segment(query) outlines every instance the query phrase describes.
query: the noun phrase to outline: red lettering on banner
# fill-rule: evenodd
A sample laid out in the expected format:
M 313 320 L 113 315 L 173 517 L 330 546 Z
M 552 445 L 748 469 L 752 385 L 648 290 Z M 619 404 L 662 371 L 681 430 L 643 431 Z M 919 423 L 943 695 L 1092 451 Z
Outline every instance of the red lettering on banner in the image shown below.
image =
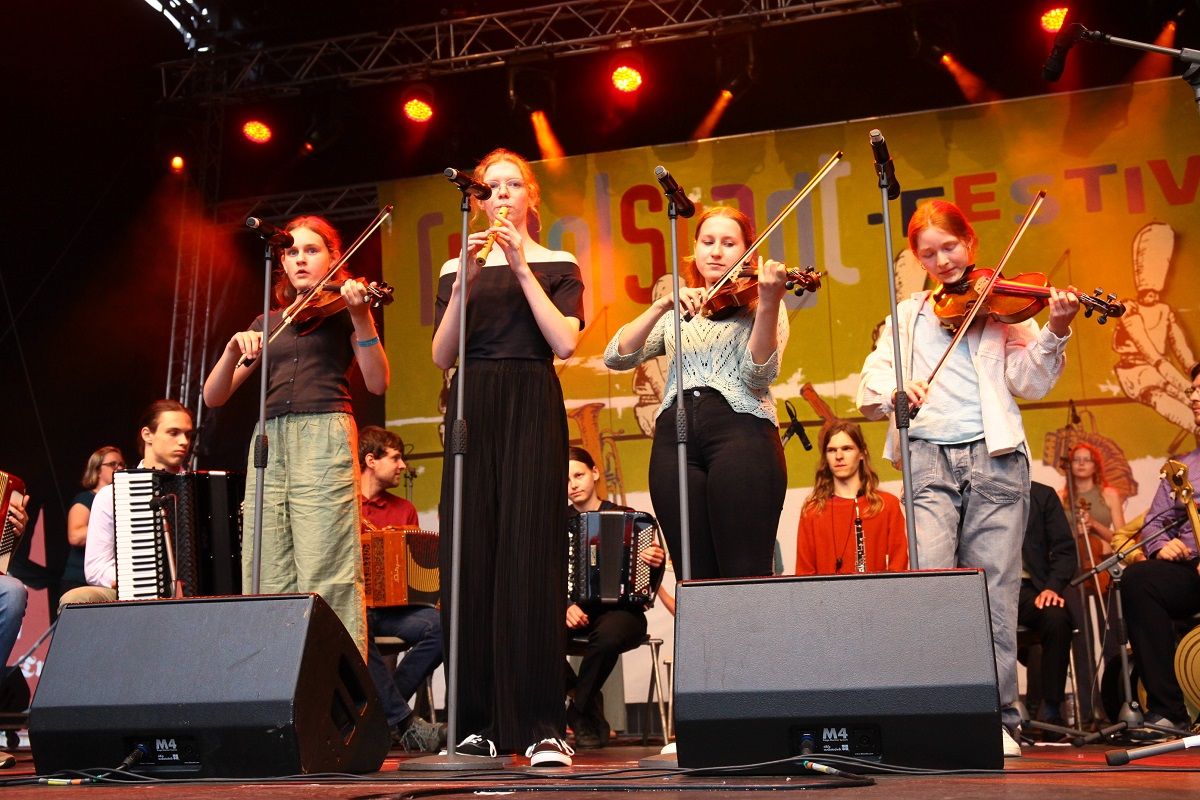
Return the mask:
M 1114 163 L 1094 166 L 1070 169 L 1065 170 L 1064 177 L 1069 180 L 1074 179 L 1080 179 L 1083 185 L 1085 205 L 1085 210 L 1089 212 L 1097 212 L 1102 210 L 1102 203 L 1100 185 L 1100 177 L 1104 175 L 1115 174 L 1118 168 Z
M 953 179 L 953 192 L 954 202 L 963 212 L 968 221 L 975 222 L 1001 219 L 1001 213 L 999 209 L 981 209 L 976 206 L 995 202 L 995 191 L 976 191 L 974 187 L 979 184 L 994 184 L 997 179 L 997 174 L 992 172 L 958 176 Z
M 629 298 L 638 303 L 645 304 L 652 302 L 652 290 L 655 283 L 666 271 L 666 259 L 663 233 L 656 228 L 641 228 L 637 226 L 635 208 L 636 204 L 641 201 L 646 202 L 650 212 L 661 212 L 664 208 L 664 199 L 658 188 L 643 184 L 631 186 L 622 196 L 620 203 L 620 225 L 621 233 L 625 241 L 631 244 L 647 244 L 650 248 L 651 275 L 647 284 L 641 284 L 636 274 L 630 274 L 625 276 L 625 289 Z
M 1200 182 L 1200 155 L 1192 155 L 1187 159 L 1182 180 L 1176 184 L 1170 167 L 1165 159 L 1150 159 L 1147 164 L 1159 185 L 1166 200 L 1173 205 L 1184 205 L 1194 202 Z
M 1127 209 L 1129 213 L 1145 213 L 1145 197 L 1142 170 L 1138 167 L 1128 167 L 1124 172 L 1127 201 Z

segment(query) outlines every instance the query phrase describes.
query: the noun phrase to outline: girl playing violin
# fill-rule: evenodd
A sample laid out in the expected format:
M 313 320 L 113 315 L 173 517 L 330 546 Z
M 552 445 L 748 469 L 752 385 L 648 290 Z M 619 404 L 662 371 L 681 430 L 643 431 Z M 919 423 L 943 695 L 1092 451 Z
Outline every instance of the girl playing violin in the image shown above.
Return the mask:
M 318 592 L 337 614 L 366 657 L 366 626 L 360 541 L 360 512 L 358 490 L 357 431 L 352 412 L 348 373 L 357 362 L 369 392 L 382 395 L 389 383 L 389 365 L 368 306 L 368 287 L 360 281 L 346 279 L 340 290 L 347 312 L 326 316 L 312 331 L 302 334 L 292 325 L 271 342 L 266 410 L 269 460 L 265 474 L 260 589 L 262 593 Z M 285 227 L 295 244 L 276 253 L 280 263 L 273 294 L 280 312 L 272 312 L 268 330 L 274 327 L 283 309 L 327 274 L 342 252 L 338 232 L 322 217 L 300 216 Z M 262 345 L 263 320 L 260 315 L 247 330 L 235 333 L 206 380 L 203 398 L 210 407 L 222 406 L 255 369 Z M 252 540 L 248 535 L 242 549 L 244 591 L 251 590 Z M 247 515 L 252 514 L 256 476 L 251 451 L 246 489 Z M 254 361 L 237 366 L 243 354 Z
M 787 272 L 782 264 L 769 260 L 758 269 L 758 299 L 719 321 L 701 313 L 705 292 L 746 255 L 746 248 L 755 238 L 750 218 L 735 208 L 720 206 L 707 209 L 698 218 L 693 256 L 683 263 L 688 287 L 680 289 L 681 308 L 694 316 L 682 325 L 684 392 L 688 413 L 687 477 L 689 492 L 691 578 L 706 578 L 771 575 L 776 532 L 786 490 L 786 471 L 771 385 L 776 378 L 789 331 L 787 315 L 780 310 Z M 670 361 L 666 386 L 658 412 L 650 462 L 650 493 L 675 563 L 681 564 L 676 414 L 675 349 L 672 294 L 655 300 L 641 315 L 620 329 L 606 347 L 605 362 L 612 369 L 627 370 L 665 353 Z
M 898 324 L 904 363 L 904 390 L 913 408 L 921 409 L 909 428 L 919 568 L 978 567 L 985 569 L 1004 727 L 1003 743 L 1006 756 L 1019 756 L 1016 663 L 1016 623 L 1021 574 L 1021 550 L 1028 508 L 1029 458 L 1017 397 L 1035 399 L 1047 395 L 1063 371 L 1065 346 L 1079 303 L 1073 291 L 1051 290 L 1049 323 L 1041 331 L 1034 320 L 1011 324 L 978 318 L 945 362 L 933 387 L 916 376 L 929 376 L 952 340 L 933 310 L 928 291 L 917 292 L 899 304 L 896 321 L 889 317 L 875 347 L 863 365 L 856 403 L 868 419 L 881 419 L 894 413 L 896 389 L 891 324 Z M 932 279 L 946 285 L 954 285 L 973 264 L 979 240 L 961 210 L 947 201 L 935 200 L 918 207 L 908 227 L 909 246 Z M 892 419 L 884 457 L 897 462 L 899 439 Z
M 857 571 L 858 553 L 857 547 L 858 533 L 862 532 L 862 572 L 905 571 L 908 566 L 908 546 L 904 519 L 897 496 L 879 490 L 879 478 L 871 465 L 869 453 L 860 426 L 851 421 L 834 419 L 822 426 L 817 448 L 823 455 L 819 463 L 812 492 L 803 505 L 797 536 L 796 575 L 849 573 Z

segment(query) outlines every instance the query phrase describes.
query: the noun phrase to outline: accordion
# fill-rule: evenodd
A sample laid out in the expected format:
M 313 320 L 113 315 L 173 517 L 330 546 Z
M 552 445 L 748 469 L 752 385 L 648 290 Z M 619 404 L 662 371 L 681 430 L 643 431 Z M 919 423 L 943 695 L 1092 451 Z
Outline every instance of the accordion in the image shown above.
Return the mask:
M 656 542 L 658 530 L 657 521 L 648 513 L 633 511 L 588 511 L 569 520 L 568 571 L 568 603 L 597 604 L 604 606 L 624 604 L 647 608 L 652 606 L 662 574 L 662 570 L 654 570 L 638 555 Z
M 241 501 L 244 491 L 244 476 L 239 473 L 216 472 L 171 473 L 153 469 L 133 469 L 114 472 L 113 489 L 116 567 L 118 600 L 241 594 Z
M 11 474 L 0 471 L 0 574 L 7 573 L 12 556 L 21 538 L 16 529 L 16 525 L 9 518 L 8 514 L 10 506 L 14 502 L 20 503 L 25 494 L 25 486 L 21 478 Z
M 365 584 L 366 604 L 368 608 L 410 605 L 437 606 L 440 598 L 439 534 L 414 528 L 380 527 L 365 523 L 361 532 L 361 544 Z

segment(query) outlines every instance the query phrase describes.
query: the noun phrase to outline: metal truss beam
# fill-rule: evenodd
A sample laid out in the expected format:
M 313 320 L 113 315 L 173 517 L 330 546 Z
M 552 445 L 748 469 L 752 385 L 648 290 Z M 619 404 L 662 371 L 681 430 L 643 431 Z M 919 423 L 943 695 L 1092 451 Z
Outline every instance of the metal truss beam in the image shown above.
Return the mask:
M 626 41 L 649 44 L 846 15 L 901 7 L 901 0 L 568 0 L 562 3 L 376 32 L 219 55 L 204 55 L 160 65 L 164 99 L 224 102 L 239 98 L 290 94 L 307 85 L 330 81 L 356 86 L 420 79 L 455 72 L 501 67 L 513 60 L 594 53 Z
M 366 218 L 372 218 L 379 210 L 378 183 L 366 183 L 347 186 L 235 199 L 220 203 L 215 211 L 217 224 L 243 225 L 247 216 L 255 216 L 279 223 L 302 213 L 320 215 L 332 221 Z

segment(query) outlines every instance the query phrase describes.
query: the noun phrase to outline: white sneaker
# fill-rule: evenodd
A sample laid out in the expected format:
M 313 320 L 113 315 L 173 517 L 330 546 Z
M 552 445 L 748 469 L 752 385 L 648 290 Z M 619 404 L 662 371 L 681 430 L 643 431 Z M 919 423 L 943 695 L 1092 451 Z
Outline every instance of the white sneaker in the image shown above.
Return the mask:
M 677 754 L 677 744 L 675 741 L 671 741 L 663 747 L 660 751 L 660 755 L 673 755 Z
M 1002 742 L 1003 756 L 1006 758 L 1022 757 L 1022 752 L 1019 743 L 1015 740 L 1006 727 L 1002 726 Z
M 571 766 L 573 762 L 571 757 L 575 752 L 564 740 L 557 738 L 545 738 L 529 747 L 525 754 L 530 760 L 530 765 L 535 767 L 540 766 Z

